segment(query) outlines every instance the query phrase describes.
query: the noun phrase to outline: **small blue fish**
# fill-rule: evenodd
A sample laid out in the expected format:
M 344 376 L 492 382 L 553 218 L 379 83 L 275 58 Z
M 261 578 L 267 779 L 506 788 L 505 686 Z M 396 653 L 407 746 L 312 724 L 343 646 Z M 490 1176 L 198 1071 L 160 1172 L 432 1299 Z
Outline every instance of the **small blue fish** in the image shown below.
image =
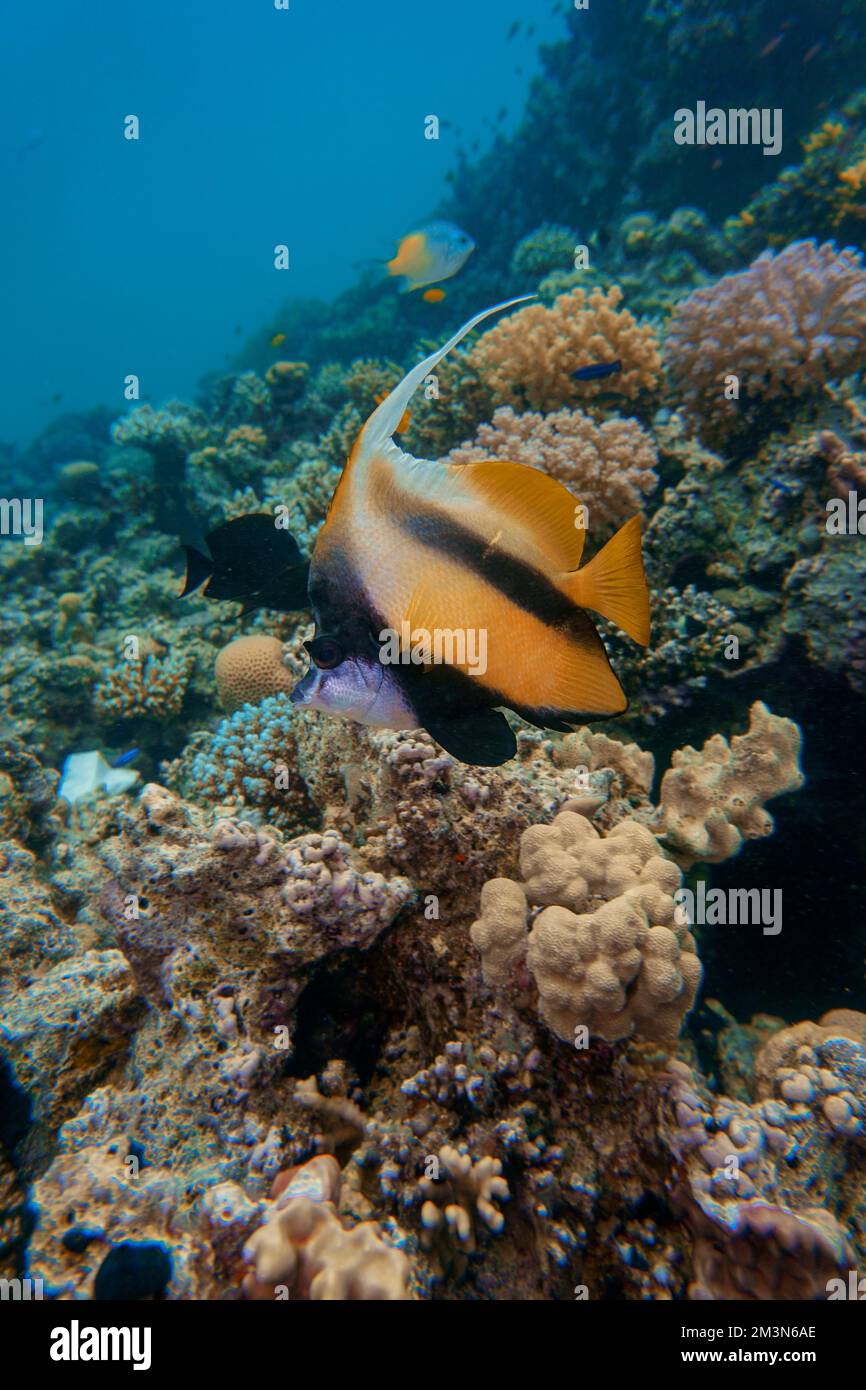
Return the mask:
M 140 749 L 136 748 L 132 748 L 115 759 L 112 766 L 116 768 L 125 766 L 133 762 L 140 755 Z
M 774 490 L 790 496 L 796 495 L 795 490 L 790 484 L 774 478 L 769 481 L 768 486 L 771 490 Z
M 577 381 L 591 381 L 605 378 L 622 371 L 622 364 L 619 359 L 611 363 L 597 363 L 586 366 L 575 371 L 571 374 L 573 379 Z

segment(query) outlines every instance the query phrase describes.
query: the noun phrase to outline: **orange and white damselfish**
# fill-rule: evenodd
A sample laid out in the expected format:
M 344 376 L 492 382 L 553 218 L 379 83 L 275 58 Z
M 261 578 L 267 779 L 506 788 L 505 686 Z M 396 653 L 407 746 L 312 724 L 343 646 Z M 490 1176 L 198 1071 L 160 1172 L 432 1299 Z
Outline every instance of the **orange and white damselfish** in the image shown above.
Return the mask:
M 640 518 L 631 518 L 589 563 L 582 565 L 585 531 L 578 526 L 579 500 L 553 478 L 528 466 L 498 460 L 458 465 L 416 459 L 393 440 L 413 395 L 446 354 L 489 315 L 522 301 L 511 301 L 475 316 L 441 349 L 414 368 L 369 417 L 346 464 L 317 540 L 310 566 L 309 595 L 318 630 L 308 646 L 314 664 L 292 693 L 294 703 L 381 727 L 426 729 L 445 749 L 464 762 L 496 766 L 515 754 L 515 736 L 501 709 L 510 709 L 538 727 L 564 731 L 575 724 L 623 713 L 628 703 L 587 609 L 609 619 L 639 644 L 647 645 L 650 631 L 649 597 L 641 556 Z

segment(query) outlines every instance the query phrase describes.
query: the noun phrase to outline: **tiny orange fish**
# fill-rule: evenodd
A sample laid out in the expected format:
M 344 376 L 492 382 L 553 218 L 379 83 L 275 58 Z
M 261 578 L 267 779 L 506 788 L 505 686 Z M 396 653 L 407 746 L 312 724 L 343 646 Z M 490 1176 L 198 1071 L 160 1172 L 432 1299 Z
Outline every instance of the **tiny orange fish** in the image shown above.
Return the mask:
M 441 303 L 446 297 L 446 291 L 438 288 L 432 288 L 425 291 L 422 296 L 423 300 L 429 303 Z
M 274 348 L 280 347 L 286 341 L 286 334 L 282 332 L 276 332 L 270 340 L 270 346 Z
M 802 60 L 803 65 L 805 65 L 814 59 L 819 54 L 823 47 L 823 42 L 818 42 L 812 46 L 804 56 Z

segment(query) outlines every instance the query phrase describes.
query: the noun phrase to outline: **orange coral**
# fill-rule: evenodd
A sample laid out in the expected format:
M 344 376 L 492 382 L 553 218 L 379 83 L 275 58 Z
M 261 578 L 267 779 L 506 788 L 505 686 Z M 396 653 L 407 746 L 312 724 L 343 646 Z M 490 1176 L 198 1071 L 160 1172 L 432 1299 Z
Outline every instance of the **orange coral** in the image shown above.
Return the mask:
M 536 303 L 505 318 L 485 334 L 467 355 L 467 361 L 500 403 L 546 411 L 579 402 L 586 404 L 601 394 L 620 393 L 631 400 L 656 388 L 661 368 L 659 345 L 652 327 L 640 324 L 630 312 L 619 308 L 623 295 L 616 285 L 605 291 L 597 288 L 588 293 L 580 287 L 558 297 L 550 308 Z M 572 375 L 579 368 L 621 360 L 622 373 L 597 381 L 574 382 Z

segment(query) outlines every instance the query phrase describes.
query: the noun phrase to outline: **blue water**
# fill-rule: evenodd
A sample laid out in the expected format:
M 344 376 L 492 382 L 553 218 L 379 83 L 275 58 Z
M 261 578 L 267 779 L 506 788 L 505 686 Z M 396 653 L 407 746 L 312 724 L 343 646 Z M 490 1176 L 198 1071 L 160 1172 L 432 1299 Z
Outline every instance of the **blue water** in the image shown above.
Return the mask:
M 539 7 L 531 46 L 507 39 L 512 21 L 528 22 L 520 0 L 442 0 L 432 9 L 391 0 L 368 4 L 294 0 L 286 13 L 261 0 L 152 0 L 145 6 L 119 5 L 112 0 L 47 0 L 6 16 L 0 72 L 0 153 L 4 211 L 0 226 L 3 411 L 0 438 L 23 442 L 57 413 L 103 402 L 122 411 L 121 380 L 129 372 L 140 374 L 144 399 L 189 395 L 202 375 L 225 361 L 260 321 L 290 297 L 330 296 L 355 278 L 354 262 L 392 256 L 396 238 L 436 208 L 459 146 L 483 151 L 497 131 L 508 135 L 517 122 L 537 60 L 537 44 L 564 32 L 563 5 Z M 291 270 L 277 275 L 271 249 L 279 242 L 290 246 Z M 423 118 L 434 112 L 444 124 L 438 143 L 423 139 Z M 139 141 L 124 139 L 123 122 L 129 113 L 140 117 Z

